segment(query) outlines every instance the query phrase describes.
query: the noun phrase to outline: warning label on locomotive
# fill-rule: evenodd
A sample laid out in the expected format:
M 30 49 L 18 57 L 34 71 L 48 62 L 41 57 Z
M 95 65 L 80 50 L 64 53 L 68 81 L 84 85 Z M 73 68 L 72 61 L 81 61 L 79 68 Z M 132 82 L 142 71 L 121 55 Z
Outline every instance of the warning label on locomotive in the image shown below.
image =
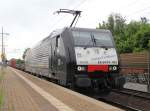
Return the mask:
M 79 47 L 75 47 L 76 59 L 77 65 L 89 65 L 87 64 L 94 65 L 100 65 L 104 64 L 113 65 L 118 65 L 118 59 L 117 54 L 115 48 L 106 48 L 108 49 L 104 48 L 93 47 L 89 48 Z

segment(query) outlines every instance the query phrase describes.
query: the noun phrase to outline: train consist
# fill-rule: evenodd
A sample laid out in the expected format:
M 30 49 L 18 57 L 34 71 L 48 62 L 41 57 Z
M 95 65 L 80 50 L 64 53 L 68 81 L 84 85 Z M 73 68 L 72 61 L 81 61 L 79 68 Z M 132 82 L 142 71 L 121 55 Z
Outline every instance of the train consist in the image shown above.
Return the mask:
M 119 86 L 118 85 L 122 86 L 124 82 L 123 83 L 124 79 L 125 78 L 118 76 L 119 68 L 118 58 L 113 38 L 111 32 L 108 30 L 97 29 L 77 28 L 67 28 L 67 27 L 60 30 L 56 30 L 54 31 L 47 37 L 41 41 L 34 47 L 31 49 L 27 51 L 25 58 L 25 71 L 42 76 L 55 80 L 58 84 L 65 86 L 72 87 L 76 86 L 81 87 L 96 87 L 100 88 L 105 87 L 110 87 L 115 85 Z
M 19 59 L 18 59 L 13 58 L 9 60 L 8 63 L 9 66 L 23 71 L 25 70 L 25 65 L 23 60 Z

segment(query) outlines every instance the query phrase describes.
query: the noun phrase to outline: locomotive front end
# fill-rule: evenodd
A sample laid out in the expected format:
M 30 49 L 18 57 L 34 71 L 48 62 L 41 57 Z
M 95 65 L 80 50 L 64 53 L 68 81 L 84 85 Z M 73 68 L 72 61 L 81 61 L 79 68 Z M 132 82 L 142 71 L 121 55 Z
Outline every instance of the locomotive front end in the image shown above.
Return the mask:
M 110 87 L 115 81 L 116 76 L 113 76 L 117 74 L 118 74 L 119 70 L 118 58 L 114 42 L 113 38 L 110 31 L 106 30 L 90 29 L 85 29 L 81 30 L 77 29 L 79 30 L 73 30 L 72 32 L 74 40 L 74 45 L 76 61 L 75 74 L 75 79 L 77 86 L 84 87 L 100 87 L 98 88 L 106 87 Z

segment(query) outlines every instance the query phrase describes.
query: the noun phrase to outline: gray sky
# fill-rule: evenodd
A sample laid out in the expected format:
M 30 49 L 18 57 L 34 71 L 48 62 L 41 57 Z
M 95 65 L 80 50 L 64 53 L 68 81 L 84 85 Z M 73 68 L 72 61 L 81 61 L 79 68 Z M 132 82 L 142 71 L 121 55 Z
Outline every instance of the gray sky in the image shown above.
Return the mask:
M 52 30 L 61 28 L 67 26 L 69 26 L 73 18 L 73 16 L 72 15 L 62 14 L 58 15 L 58 14 L 53 15 L 53 12 L 61 8 L 70 9 L 76 9 L 81 10 L 83 11 L 79 20 L 77 24 L 77 27 L 82 27 L 95 28 L 98 24 L 100 22 L 107 19 L 108 15 L 113 12 L 115 13 L 119 13 L 123 16 L 129 21 L 133 19 L 135 20 L 139 20 L 140 18 L 144 16 L 150 19 L 150 0 L 0 0 L 0 29 L 3 25 L 4 29 L 4 32 L 10 33 L 10 35 L 9 36 L 5 36 L 5 43 L 6 47 L 7 57 L 9 59 L 13 57 L 17 58 L 21 58 L 24 50 L 29 47 L 32 47 L 39 41 L 50 34 Z

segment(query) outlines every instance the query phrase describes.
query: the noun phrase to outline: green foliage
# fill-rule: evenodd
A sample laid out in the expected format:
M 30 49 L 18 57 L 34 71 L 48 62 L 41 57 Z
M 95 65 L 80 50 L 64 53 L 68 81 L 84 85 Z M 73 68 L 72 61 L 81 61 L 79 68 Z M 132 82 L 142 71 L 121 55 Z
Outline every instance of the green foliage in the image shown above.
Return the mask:
M 3 103 L 4 95 L 2 94 L 4 94 L 1 88 L 0 89 L 0 111 L 1 111 L 1 107 Z M 1 69 L 0 74 L 0 85 L 2 80 L 3 79 L 5 71 L 4 73 L 3 69 Z
M 142 49 L 146 49 L 146 51 L 149 47 L 148 43 L 149 45 L 150 36 L 150 26 L 148 25 L 143 25 L 139 31 L 135 34 L 135 47 L 138 47 Z
M 16 59 L 16 64 L 20 64 L 24 63 L 24 61 L 20 59 Z
M 109 29 L 112 33 L 114 37 L 116 45 L 117 48 L 120 53 L 124 53 L 139 52 L 145 50 L 149 50 L 150 48 L 150 25 L 146 17 L 141 18 L 141 21 L 131 21 L 130 23 L 126 23 L 126 21 L 124 17 L 123 17 L 119 14 L 111 14 L 108 18 L 108 20 L 107 21 L 103 21 L 103 24 L 99 23 L 99 27 L 96 28 L 103 29 Z
M 1 89 L 0 92 L 0 109 L 1 111 L 1 107 L 3 102 L 3 94 Z

